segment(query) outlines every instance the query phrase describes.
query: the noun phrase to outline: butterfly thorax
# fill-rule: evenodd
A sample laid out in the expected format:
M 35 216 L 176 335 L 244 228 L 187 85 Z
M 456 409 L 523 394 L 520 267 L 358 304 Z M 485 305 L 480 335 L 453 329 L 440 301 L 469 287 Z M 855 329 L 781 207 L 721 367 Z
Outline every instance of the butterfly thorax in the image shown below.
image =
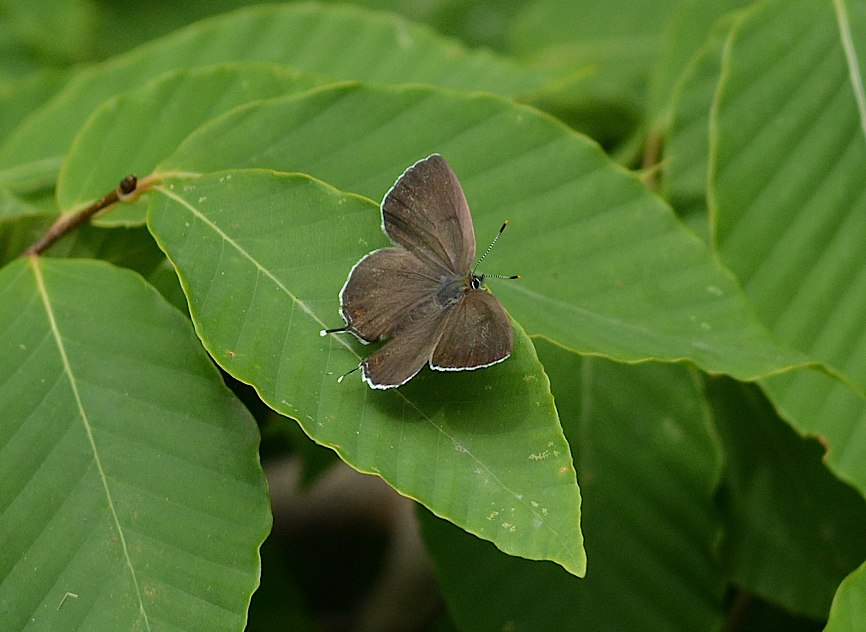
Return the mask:
M 467 291 L 480 289 L 483 282 L 483 275 L 477 275 L 471 273 L 460 277 L 442 277 L 442 284 L 436 296 L 436 301 L 440 306 L 449 307 L 455 305 L 463 298 Z

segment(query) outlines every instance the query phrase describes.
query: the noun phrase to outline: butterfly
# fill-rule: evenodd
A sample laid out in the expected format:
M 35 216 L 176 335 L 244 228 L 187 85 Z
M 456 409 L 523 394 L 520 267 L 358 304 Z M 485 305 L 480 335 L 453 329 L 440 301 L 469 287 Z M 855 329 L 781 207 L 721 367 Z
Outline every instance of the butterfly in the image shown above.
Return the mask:
M 513 348 L 513 332 L 508 316 L 499 301 L 483 287 L 485 275 L 475 274 L 476 242 L 469 207 L 457 176 L 441 154 L 433 154 L 409 167 L 386 194 L 381 205 L 382 228 L 394 245 L 368 253 L 354 265 L 340 293 L 340 313 L 346 323 L 345 327 L 325 330 L 321 333 L 349 332 L 365 343 L 383 340 L 388 341 L 359 365 L 364 381 L 373 389 L 387 389 L 402 386 L 418 373 L 425 364 L 438 371 L 472 370 L 490 366 L 508 358 Z M 496 237 L 505 229 L 505 222 Z

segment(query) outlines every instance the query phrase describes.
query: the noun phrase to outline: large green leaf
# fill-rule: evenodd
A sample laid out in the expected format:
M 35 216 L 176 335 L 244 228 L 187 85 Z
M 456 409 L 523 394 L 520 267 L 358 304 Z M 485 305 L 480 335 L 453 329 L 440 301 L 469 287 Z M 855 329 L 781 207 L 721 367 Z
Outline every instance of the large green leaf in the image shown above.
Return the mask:
M 308 88 L 315 84 L 315 80 L 272 64 L 244 63 L 212 66 L 169 72 L 135 89 L 103 102 L 90 117 L 74 140 L 57 182 L 58 207 L 68 210 L 98 198 L 115 188 L 119 180 L 129 173 L 144 175 L 150 173 L 159 161 L 172 153 L 180 141 L 206 121 L 245 102 L 288 94 Z M 144 222 L 145 208 L 139 208 L 136 215 L 123 214 Z M 107 217 L 117 222 L 117 212 Z
M 640 181 L 608 160 L 596 145 L 535 110 L 493 96 L 456 94 L 428 88 L 380 88 L 340 86 L 241 108 L 203 127 L 159 167 L 164 171 L 205 172 L 241 165 L 310 173 L 341 188 L 378 200 L 407 165 L 437 150 L 452 163 L 463 184 L 475 218 L 477 236 L 492 235 L 504 217 L 511 217 L 512 226 L 485 264 L 490 272 L 520 273 L 524 279 L 496 287 L 512 313 L 530 333 L 541 334 L 579 351 L 629 360 L 690 359 L 706 369 L 751 378 L 803 361 L 803 357 L 780 348 L 754 318 L 731 276 L 713 261 L 706 249 Z
M 259 577 L 258 548 L 271 526 L 266 484 L 258 461 L 258 432 L 250 415 L 224 386 L 184 317 L 134 274 L 101 262 L 29 258 L 17 260 L 0 271 L 0 347 L 4 359 L 0 366 L 0 541 L 0 619 L 6 629 L 128 629 L 178 628 L 238 629 L 244 625 L 248 603 Z
M 529 340 L 517 324 L 514 354 L 507 361 L 484 370 L 459 374 L 424 371 L 398 390 L 372 391 L 355 373 L 339 383 L 336 377 L 358 365 L 362 347 L 352 336 L 319 336 L 321 329 L 340 325 L 338 293 L 352 265 L 368 251 L 387 244 L 376 205 L 362 198 L 343 194 L 308 177 L 255 170 L 226 172 L 195 178 L 173 178 L 151 193 L 148 225 L 178 270 L 197 332 L 214 359 L 233 376 L 254 386 L 263 400 L 277 411 L 297 419 L 310 438 L 337 451 L 345 461 L 362 472 L 378 474 L 398 490 L 473 533 L 490 540 L 506 552 L 535 559 L 553 559 L 575 574 L 584 574 L 585 560 L 579 526 L 580 497 L 568 445 L 562 434 L 547 381 Z
M 536 341 L 554 392 L 567 437 L 573 447 L 584 499 L 583 519 L 589 567 L 586 579 L 578 581 L 551 565 L 506 558 L 491 548 L 424 514 L 421 523 L 445 597 L 461 630 L 711 630 L 720 625 L 724 584 L 714 551 L 721 524 L 713 500 L 721 469 L 721 453 L 695 373 L 682 366 L 653 364 L 630 366 L 570 354 L 544 341 Z
M 866 113 L 863 108 L 862 67 L 866 36 L 866 19 L 862 11 L 849 11 L 844 2 L 763 2 L 742 17 L 726 43 L 721 83 L 714 105 L 712 123 L 711 203 L 719 252 L 741 280 L 745 290 L 763 318 L 779 337 L 830 365 L 847 377 L 848 386 L 812 369 L 772 379 L 765 386 L 782 412 L 801 432 L 823 435 L 829 448 L 828 460 L 838 474 L 866 490 L 866 439 L 863 434 L 866 405 L 866 262 L 862 245 L 866 239 L 866 142 Z
M 546 80 L 540 73 L 524 69 L 484 51 L 473 52 L 424 28 L 389 15 L 352 8 L 300 3 L 277 6 L 252 7 L 197 23 L 80 73 L 66 88 L 24 121 L 0 147 L 0 183 L 32 186 L 52 182 L 73 137 L 89 115 L 103 100 L 141 85 L 143 81 L 169 70 L 234 61 L 263 61 L 290 65 L 295 69 L 342 79 L 358 79 L 383 83 L 423 82 L 458 88 L 488 90 L 513 95 L 535 90 Z
M 852 31 L 843 3 L 798 1 L 795 7 L 788 1 L 767 3 L 747 15 L 733 32 L 727 46 L 723 81 L 715 106 L 712 196 L 719 253 L 735 272 L 761 315 L 780 337 L 843 371 L 866 392 L 866 260 L 863 247 L 866 237 L 866 111 L 858 110 L 858 98 L 863 98 L 862 79 L 858 50 L 866 47 L 866 32 Z M 845 36 L 855 37 L 859 48 L 845 46 Z M 858 11 L 853 17 L 866 20 Z

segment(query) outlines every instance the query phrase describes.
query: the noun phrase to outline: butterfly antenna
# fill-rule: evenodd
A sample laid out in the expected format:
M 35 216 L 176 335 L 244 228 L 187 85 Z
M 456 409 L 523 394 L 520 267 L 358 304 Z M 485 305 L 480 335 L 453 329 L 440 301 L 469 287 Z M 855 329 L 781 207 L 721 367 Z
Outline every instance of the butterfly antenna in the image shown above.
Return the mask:
M 482 255 L 477 261 L 473 269 L 473 275 L 478 267 L 483 261 L 490 252 L 496 243 L 499 237 L 504 231 L 508 224 L 507 218 L 503 223 L 498 232 L 490 244 Z
M 485 274 L 483 278 L 491 278 L 502 279 L 513 280 L 522 278 L 521 275 L 497 275 Z
M 489 246 L 478 260 L 473 268 L 472 272 L 473 276 L 478 267 L 490 252 L 500 236 L 504 231 L 508 224 L 508 220 L 504 220 L 504 221 L 498 232 Z M 521 275 L 490 275 L 486 274 L 481 276 L 484 278 L 513 279 L 519 279 Z

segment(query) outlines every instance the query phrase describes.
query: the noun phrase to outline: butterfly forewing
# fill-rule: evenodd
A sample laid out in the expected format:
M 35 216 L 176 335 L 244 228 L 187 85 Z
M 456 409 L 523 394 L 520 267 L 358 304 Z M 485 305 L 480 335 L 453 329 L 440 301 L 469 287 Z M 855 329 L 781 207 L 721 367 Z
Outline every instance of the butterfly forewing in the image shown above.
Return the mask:
M 462 274 L 468 272 L 475 259 L 475 238 L 469 209 L 465 196 L 457 178 L 450 166 L 440 155 L 435 154 L 416 163 L 404 172 L 384 198 L 382 208 L 384 230 L 393 241 L 403 246 L 421 259 L 452 274 Z
M 421 302 L 429 299 L 441 287 L 438 275 L 432 274 L 428 266 L 403 248 L 398 246 L 377 250 L 365 256 L 353 268 L 341 293 L 341 311 L 349 330 L 364 341 L 371 342 L 391 335 L 406 315 Z
M 445 328 L 431 359 L 431 367 L 438 370 L 466 370 L 489 366 L 505 359 L 511 354 L 513 343 L 513 333 L 507 314 L 495 297 L 484 290 L 468 290 L 463 299 L 449 313 Z

